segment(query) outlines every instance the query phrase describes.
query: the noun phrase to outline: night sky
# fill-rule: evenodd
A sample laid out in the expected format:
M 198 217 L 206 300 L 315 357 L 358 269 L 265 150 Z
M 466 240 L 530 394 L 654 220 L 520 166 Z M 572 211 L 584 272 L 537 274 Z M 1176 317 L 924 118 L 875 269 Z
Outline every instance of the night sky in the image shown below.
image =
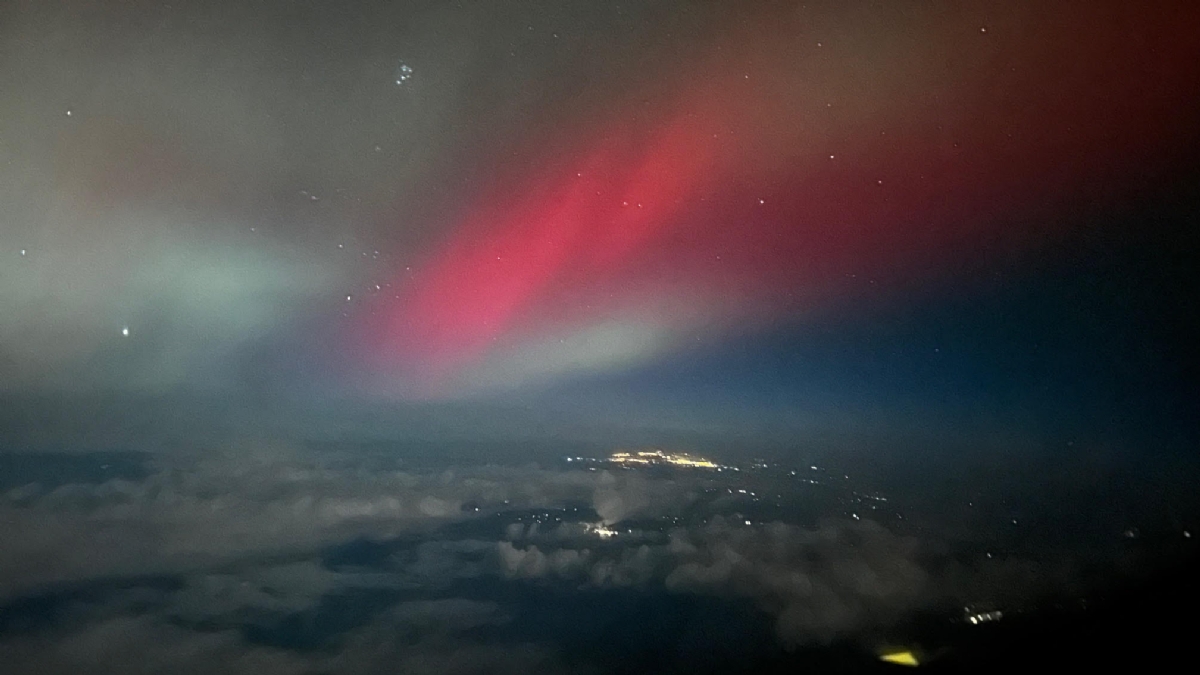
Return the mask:
M 328 404 L 496 403 L 573 424 L 655 427 L 737 436 L 797 420 L 887 433 L 888 425 L 919 415 L 925 428 L 1004 427 L 1034 434 L 1126 434 L 1188 415 L 1195 305 L 1186 290 L 1192 274 L 1197 80 L 1196 12 L 1185 3 L 1061 5 L 806 3 L 317 3 L 133 3 L 121 9 L 15 2 L 4 11 L 4 206 L 0 372 L 8 396 L 189 395 L 328 411 Z
M 322 471 L 370 475 L 382 455 L 415 463 L 551 462 L 563 455 L 650 444 L 733 460 L 834 463 L 884 484 L 952 485 L 952 460 L 1035 472 L 1069 464 L 1116 475 L 1152 461 L 1194 463 L 1200 416 L 1200 238 L 1200 4 L 1189 2 L 969 2 L 425 1 L 12 2 L 0 3 L 0 432 L 8 535 L 46 543 L 44 552 L 0 561 L 0 654 L 13 598 L 50 582 L 181 572 L 175 557 L 193 549 L 161 533 L 126 547 L 162 564 L 85 563 L 39 577 L 37 557 L 86 535 L 86 527 L 42 535 L 41 510 L 72 502 L 52 485 L 104 485 L 87 505 L 140 484 L 137 505 L 177 492 L 202 501 L 226 482 L 250 504 L 293 489 L 263 487 L 301 474 L 330 499 L 376 490 Z M 535 473 L 537 488 L 491 493 L 463 477 L 398 479 L 424 519 L 480 503 L 545 507 L 575 479 Z M 206 550 L 183 566 L 338 544 L 361 531 L 280 526 L 277 550 L 241 542 Z M 451 613 L 472 627 L 494 624 L 490 610 L 455 605 Z M 228 533 L 185 517 L 142 527 Z M 81 457 L 123 475 L 110 483 L 68 457 Z M 276 516 L 269 508 L 245 526 L 248 541 Z M 1087 481 L 1065 469 L 1044 481 Z M 887 551 L 908 550 L 872 530 Z

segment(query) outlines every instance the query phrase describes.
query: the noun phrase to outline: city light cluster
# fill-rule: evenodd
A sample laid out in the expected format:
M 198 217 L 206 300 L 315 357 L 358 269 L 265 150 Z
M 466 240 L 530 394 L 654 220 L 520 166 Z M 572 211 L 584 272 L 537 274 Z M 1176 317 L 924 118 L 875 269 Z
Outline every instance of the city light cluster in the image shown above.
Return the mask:
M 667 453 L 660 450 L 650 450 L 648 451 L 628 452 L 624 451 L 614 452 L 609 458 L 610 462 L 623 465 L 669 465 L 682 467 L 715 469 L 720 468 L 718 464 L 707 459 L 690 455 L 686 453 Z

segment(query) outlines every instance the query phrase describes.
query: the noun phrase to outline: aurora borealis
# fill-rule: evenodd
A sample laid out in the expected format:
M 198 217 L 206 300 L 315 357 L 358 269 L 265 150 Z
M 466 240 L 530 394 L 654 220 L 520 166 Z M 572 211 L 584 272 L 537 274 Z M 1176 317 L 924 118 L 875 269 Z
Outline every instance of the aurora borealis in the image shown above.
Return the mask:
M 648 62 L 644 68 L 663 71 L 648 92 L 635 87 L 594 113 L 524 134 L 534 149 L 517 151 L 522 160 L 498 159 L 496 174 L 466 199 L 465 215 L 409 269 L 393 278 L 402 293 L 372 306 L 367 350 L 392 373 L 415 379 L 413 393 L 472 388 L 481 372 L 504 383 L 643 362 L 675 349 L 698 332 L 720 336 L 723 326 L 805 320 L 812 312 L 845 309 L 864 280 L 906 290 L 925 284 L 951 283 L 955 267 L 986 261 L 997 250 L 1033 251 L 1084 225 L 1067 215 L 1082 209 L 1118 208 L 1156 172 L 1170 172 L 1180 159 L 1180 138 L 1192 133 L 1177 113 L 1195 98 L 1195 82 L 1182 76 L 1196 49 L 1176 28 L 1190 24 L 1187 16 L 1107 8 L 1087 18 L 1066 10 L 1028 7 L 993 19 L 984 11 L 896 8 L 862 22 L 822 27 L 832 17 L 801 8 L 749 10 L 692 61 L 676 68 Z
M 401 3 L 345 11 L 323 4 L 266 4 L 221 13 L 198 6 L 113 10 L 108 38 L 88 16 L 26 5 L 8 9 L 4 188 L 2 358 L 5 388 L 12 397 L 199 397 L 250 410 L 303 410 L 305 419 L 361 407 L 511 406 L 562 431 L 581 424 L 700 429 L 738 437 L 762 415 L 813 421 L 831 410 L 883 434 L 899 411 L 917 409 L 933 421 L 950 406 L 972 418 L 1053 417 L 1044 401 L 1058 397 L 1095 422 L 1127 391 L 1155 392 L 1183 405 L 1186 332 L 1139 318 L 1177 315 L 1188 264 L 1152 262 L 1156 255 L 1188 255 L 1180 226 L 1195 149 L 1195 11 L 1185 4 L 1070 6 L 1044 3 L 931 5 L 658 3 L 545 8 L 535 3 L 418 8 Z M 1146 346 L 1119 358 L 1130 366 L 1092 373 L 1122 349 L 1116 343 Z
M 877 672 L 887 654 L 942 670 L 1165 670 L 1191 657 L 1187 609 L 1199 604 L 1200 460 L 1200 4 L 1191 1 L 593 0 L 11 0 L 0 4 L 0 656 L 5 673 L 542 674 Z

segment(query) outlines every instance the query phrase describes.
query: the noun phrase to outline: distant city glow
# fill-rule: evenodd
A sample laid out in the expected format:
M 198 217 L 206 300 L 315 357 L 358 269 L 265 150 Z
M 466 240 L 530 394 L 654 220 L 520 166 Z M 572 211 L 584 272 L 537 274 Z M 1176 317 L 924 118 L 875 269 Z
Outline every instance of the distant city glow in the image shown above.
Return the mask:
M 668 465 L 691 468 L 701 468 L 714 469 L 721 468 L 718 464 L 705 458 L 692 456 L 686 453 L 669 453 L 658 450 L 630 452 L 625 451 L 615 452 L 609 457 L 609 461 L 621 465 Z

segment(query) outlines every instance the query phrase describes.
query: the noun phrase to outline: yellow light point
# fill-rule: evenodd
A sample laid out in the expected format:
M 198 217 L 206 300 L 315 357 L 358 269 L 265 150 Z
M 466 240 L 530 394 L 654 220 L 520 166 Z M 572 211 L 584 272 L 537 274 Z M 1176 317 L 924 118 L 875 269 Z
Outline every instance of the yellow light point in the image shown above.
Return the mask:
M 880 655 L 879 659 L 885 662 L 899 665 L 915 667 L 920 665 L 916 657 L 911 651 L 905 650 L 889 652 Z

